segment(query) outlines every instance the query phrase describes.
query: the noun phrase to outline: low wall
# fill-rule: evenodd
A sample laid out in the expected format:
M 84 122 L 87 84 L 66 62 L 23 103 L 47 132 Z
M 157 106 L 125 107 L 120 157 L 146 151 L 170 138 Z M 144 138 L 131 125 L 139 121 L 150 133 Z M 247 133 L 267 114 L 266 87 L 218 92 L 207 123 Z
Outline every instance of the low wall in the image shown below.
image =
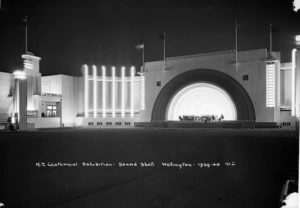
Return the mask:
M 95 118 L 87 117 L 89 118 L 81 117 L 77 117 L 75 120 L 75 125 L 78 126 L 97 127 L 134 127 L 135 124 L 136 118 Z
M 28 118 L 28 123 L 34 123 L 35 128 L 55 128 L 60 127 L 60 117 L 44 117 L 40 118 Z
M 211 122 L 204 123 L 202 122 L 185 122 L 175 121 L 163 121 L 143 122 L 137 122 L 135 123 L 135 127 L 154 128 L 278 128 L 278 125 L 274 122 L 257 122 L 248 120 L 245 120 L 241 121 L 231 121 Z

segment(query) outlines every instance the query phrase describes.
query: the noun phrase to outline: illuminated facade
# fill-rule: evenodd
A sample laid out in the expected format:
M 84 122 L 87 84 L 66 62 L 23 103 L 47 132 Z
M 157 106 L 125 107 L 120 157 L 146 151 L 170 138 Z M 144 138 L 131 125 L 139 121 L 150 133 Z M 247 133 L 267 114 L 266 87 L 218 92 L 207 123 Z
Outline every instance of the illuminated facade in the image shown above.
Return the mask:
M 295 115 L 299 115 L 299 76 L 299 53 L 292 52 L 292 63 L 280 63 L 280 52 L 272 52 L 272 60 L 265 49 L 257 50 L 239 52 L 237 63 L 234 51 L 230 51 L 166 58 L 166 67 L 164 61 L 147 62 L 140 72 L 133 67 L 127 66 L 126 67 L 85 65 L 81 67 L 82 77 L 75 77 L 64 75 L 42 76 L 39 70 L 39 64 L 40 58 L 30 54 L 23 54 L 25 79 L 19 79 L 20 73 L 11 74 L 0 72 L 1 93 L 0 102 L 0 112 L 1 122 L 4 123 L 9 115 L 18 120 L 23 119 L 27 120 L 27 128 L 43 128 L 67 126 L 82 126 L 109 127 L 134 126 L 134 122 L 143 122 L 173 120 L 179 120 L 179 116 L 186 115 L 193 115 L 200 116 L 206 114 L 223 115 L 226 120 L 248 120 L 260 122 L 274 122 L 284 127 L 293 127 L 295 120 Z M 20 103 L 22 95 L 24 100 Z
M 138 121 L 138 118 L 141 106 L 140 101 L 141 83 L 141 79 L 139 75 L 137 75 L 134 66 L 127 69 L 123 67 L 118 68 L 113 66 L 109 68 L 104 66 L 101 67 L 101 71 L 97 70 L 97 66 L 92 66 L 92 71 L 88 65 L 84 65 L 82 68 L 83 78 L 83 87 L 77 88 L 77 100 L 73 103 L 77 103 L 77 115 L 75 119 L 74 118 L 76 125 L 91 126 L 95 125 L 98 126 L 121 126 L 125 125 L 127 126 L 134 125 L 134 122 Z M 81 86 L 80 82 L 77 86 Z

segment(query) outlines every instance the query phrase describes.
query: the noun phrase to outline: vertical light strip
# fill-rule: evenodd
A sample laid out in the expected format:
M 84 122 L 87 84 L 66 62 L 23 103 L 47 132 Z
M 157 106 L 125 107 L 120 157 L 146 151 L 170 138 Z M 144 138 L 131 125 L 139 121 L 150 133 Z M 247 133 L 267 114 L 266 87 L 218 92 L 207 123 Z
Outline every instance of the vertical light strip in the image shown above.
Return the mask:
M 113 65 L 112 70 L 112 117 L 115 118 L 115 68 Z
M 297 49 L 293 49 L 292 52 L 292 74 L 291 79 L 292 77 L 291 83 L 292 87 L 291 85 L 292 89 L 292 107 L 291 105 L 292 111 L 292 116 L 295 116 L 295 76 L 296 60 L 296 53 Z
M 106 80 L 106 70 L 105 66 L 102 66 L 102 114 L 104 119 L 106 116 L 106 82 L 105 84 Z
M 93 110 L 94 118 L 98 117 L 97 116 L 97 69 L 95 65 L 93 65 Z
M 266 68 L 266 107 L 275 107 L 275 99 L 276 87 L 275 83 L 276 79 L 275 70 L 275 64 L 273 63 L 267 63 Z
M 134 116 L 134 91 L 133 89 L 134 85 L 134 81 L 135 67 L 132 66 L 131 69 L 131 78 L 130 85 L 131 83 L 130 90 L 131 88 L 130 97 L 130 113 L 132 119 Z
M 87 117 L 88 117 L 88 66 L 86 65 L 84 65 L 84 116 Z
M 36 110 L 39 110 L 39 96 L 35 96 L 36 98 Z M 61 108 L 62 110 L 62 105 Z
M 124 118 L 125 116 L 125 67 L 122 67 L 121 70 L 121 91 L 122 89 L 121 96 L 121 117 Z
M 16 95 L 17 99 L 17 103 L 16 101 L 17 105 L 17 113 L 16 111 L 18 118 L 17 116 L 19 122 L 20 120 L 20 83 L 21 81 L 20 80 L 16 80 L 17 84 L 16 82 L 17 89 L 16 90 L 17 97 Z
M 145 110 L 145 77 L 142 73 L 141 76 L 141 110 Z

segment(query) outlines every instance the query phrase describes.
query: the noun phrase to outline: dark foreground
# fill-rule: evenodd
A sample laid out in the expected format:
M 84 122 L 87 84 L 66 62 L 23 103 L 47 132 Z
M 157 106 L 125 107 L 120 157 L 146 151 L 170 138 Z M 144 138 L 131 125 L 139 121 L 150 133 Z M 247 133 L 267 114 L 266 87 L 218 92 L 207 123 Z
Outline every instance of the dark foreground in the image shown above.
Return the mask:
M 189 129 L 64 129 L 62 130 L 48 130 L 16 134 L 0 133 L 1 168 L 0 201 L 7 207 L 84 207 L 118 208 L 122 207 L 139 208 L 158 207 L 165 208 L 234 207 L 277 207 L 282 186 L 284 182 L 298 166 L 298 139 L 292 131 L 274 130 L 227 130 L 205 129 L 199 130 Z M 112 167 L 84 167 L 81 162 L 106 163 L 116 165 Z M 170 167 L 162 166 L 163 162 L 192 165 L 192 167 Z M 74 167 L 47 167 L 59 163 L 78 164 Z M 119 167 L 119 163 L 132 163 L 137 162 L 138 167 Z M 142 162 L 150 163 L 148 167 L 140 167 Z M 44 162 L 46 167 L 38 167 Z

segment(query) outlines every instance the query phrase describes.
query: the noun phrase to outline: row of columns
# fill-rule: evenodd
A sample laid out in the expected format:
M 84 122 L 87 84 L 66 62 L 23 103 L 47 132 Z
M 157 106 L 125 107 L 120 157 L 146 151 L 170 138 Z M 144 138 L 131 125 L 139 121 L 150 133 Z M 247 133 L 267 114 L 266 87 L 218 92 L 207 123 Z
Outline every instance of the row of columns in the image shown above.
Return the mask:
M 92 67 L 93 71 L 92 79 L 89 78 L 89 70 L 87 65 L 83 65 L 84 73 L 83 71 L 84 77 L 84 117 L 88 117 L 89 113 L 88 104 L 89 106 L 89 88 L 88 84 L 89 80 L 93 80 L 93 117 L 97 118 L 97 68 L 94 64 Z M 107 96 L 106 91 L 106 84 L 107 80 L 106 73 L 106 66 L 101 66 L 102 72 L 102 117 L 106 119 L 106 111 L 107 113 L 106 104 L 106 100 Z M 133 98 L 134 92 L 133 88 L 134 84 L 135 68 L 131 66 L 130 71 L 130 108 L 130 117 L 133 118 L 134 116 L 134 100 Z M 125 116 L 125 67 L 122 67 L 121 70 L 121 117 L 124 118 Z M 112 117 L 115 118 L 116 114 L 115 90 L 116 88 L 116 71 L 115 67 L 111 67 L 112 73 Z

